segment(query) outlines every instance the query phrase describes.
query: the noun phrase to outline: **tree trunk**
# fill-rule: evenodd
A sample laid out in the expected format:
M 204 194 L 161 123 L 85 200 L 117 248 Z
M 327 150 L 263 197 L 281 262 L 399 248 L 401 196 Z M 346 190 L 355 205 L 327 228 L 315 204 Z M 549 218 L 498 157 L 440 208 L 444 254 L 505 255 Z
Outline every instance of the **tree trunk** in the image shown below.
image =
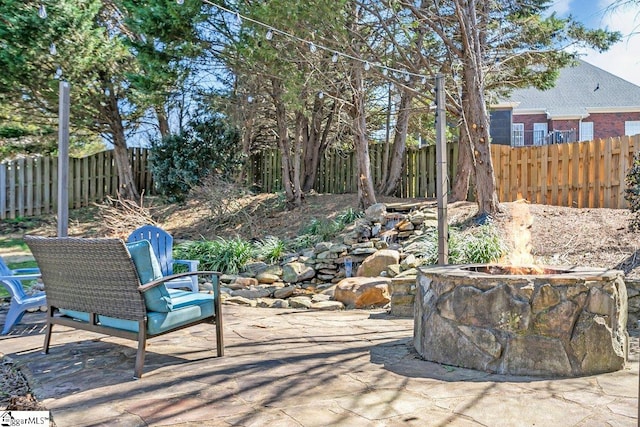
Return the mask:
M 129 161 L 129 157 L 123 128 L 120 123 L 113 131 L 114 159 L 116 164 L 119 181 L 119 186 L 118 191 L 120 195 L 126 199 L 132 200 L 138 202 L 140 198 L 140 195 L 134 180 L 131 166 Z
M 406 141 L 411 110 L 412 101 L 414 97 L 411 91 L 402 91 L 395 131 L 393 146 L 391 153 L 388 172 L 386 181 L 380 184 L 381 194 L 389 196 L 394 194 L 400 181 L 405 165 Z
M 295 203 L 295 191 L 293 186 L 292 173 L 291 150 L 289 139 L 289 134 L 286 119 L 286 110 L 281 96 L 282 92 L 282 83 L 272 78 L 272 98 L 274 103 L 277 127 L 278 131 L 278 144 L 281 155 L 281 159 L 282 181 L 285 193 L 286 199 L 288 203 Z
M 163 106 L 156 106 L 155 109 L 159 127 L 161 138 L 164 138 L 170 135 L 170 129 L 168 119 L 162 107 Z
M 337 110 L 337 102 L 334 102 L 323 128 L 324 100 L 316 99 L 312 113 L 311 126 L 307 124 L 306 129 L 307 136 L 304 147 L 304 168 L 302 182 L 302 189 L 305 193 L 311 190 L 315 183 L 321 156 L 324 154 L 328 144 L 328 135 L 335 115 Z
M 463 77 L 464 93 L 470 95 L 465 98 L 469 101 L 463 104 L 464 124 L 470 139 L 472 157 L 475 167 L 475 173 L 474 178 L 479 215 L 496 213 L 500 210 L 496 187 L 496 182 L 491 157 L 489 131 L 489 117 L 484 96 L 485 89 L 484 78 L 482 71 L 482 59 L 483 47 L 476 12 L 476 0 L 458 1 L 456 3 L 456 11 L 461 29 L 462 42 L 464 51 L 463 66 Z
M 118 192 L 122 198 L 139 202 L 140 195 L 135 182 L 131 165 L 129 159 L 124 128 L 118 104 L 118 101 L 112 89 L 107 97 L 107 102 L 103 105 L 102 114 L 109 119 L 108 123 L 109 129 L 113 139 L 112 142 L 114 146 L 114 158 L 117 170 L 119 182 Z
M 352 73 L 353 97 L 353 106 L 352 110 L 353 116 L 354 144 L 356 156 L 358 179 L 357 178 L 359 207 L 364 209 L 376 203 L 373 181 L 370 170 L 369 148 L 366 130 L 366 119 L 365 98 L 366 94 L 364 89 L 362 75 L 362 64 L 355 64 Z
M 450 200 L 451 202 L 468 200 L 469 189 L 472 173 L 474 169 L 472 152 L 468 133 L 467 133 L 463 122 L 459 138 L 457 166 L 457 173 L 454 181 L 452 187 Z

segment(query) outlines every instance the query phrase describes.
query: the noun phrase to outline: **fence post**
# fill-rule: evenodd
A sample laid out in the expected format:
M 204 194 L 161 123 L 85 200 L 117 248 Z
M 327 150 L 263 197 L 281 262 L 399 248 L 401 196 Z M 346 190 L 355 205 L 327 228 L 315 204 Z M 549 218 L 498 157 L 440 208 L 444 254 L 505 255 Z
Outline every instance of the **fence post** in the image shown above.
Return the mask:
M 68 233 L 68 220 L 69 216 L 68 193 L 69 144 L 69 125 L 70 103 L 70 87 L 69 83 L 61 80 L 59 84 L 59 153 L 58 176 L 58 212 L 57 233 L 58 237 L 66 237 Z

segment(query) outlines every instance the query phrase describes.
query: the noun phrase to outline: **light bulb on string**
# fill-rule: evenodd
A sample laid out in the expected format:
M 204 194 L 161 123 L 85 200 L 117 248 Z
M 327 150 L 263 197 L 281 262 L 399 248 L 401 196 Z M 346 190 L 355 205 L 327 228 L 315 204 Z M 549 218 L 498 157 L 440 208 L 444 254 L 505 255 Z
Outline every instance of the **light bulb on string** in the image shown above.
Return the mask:
M 309 49 L 311 53 L 315 53 L 317 52 L 317 48 L 315 44 L 313 43 L 309 43 Z
M 367 71 L 371 70 L 370 69 L 370 65 L 369 62 L 365 62 L 364 66 L 364 70 Z
M 337 53 L 334 53 L 331 59 L 333 63 L 339 62 L 338 61 L 339 57 Z
M 62 73 L 62 68 L 59 66 L 58 66 L 55 73 L 54 77 L 57 79 L 59 79 L 62 77 L 63 71 Z
M 42 19 L 46 19 L 47 17 L 47 12 L 44 4 L 40 4 L 38 11 L 38 16 Z
M 422 77 L 421 82 L 422 85 L 425 85 L 427 81 L 426 77 Z
M 273 36 L 273 32 L 270 28 L 265 35 L 266 40 L 272 40 Z
M 105 96 L 109 97 L 111 93 L 109 88 L 105 88 L 104 92 Z
M 182 5 L 184 4 L 184 0 L 176 0 L 176 1 L 178 5 Z
M 383 68 L 382 72 L 384 76 L 387 76 L 388 74 L 388 70 L 387 68 Z
M 55 43 L 52 42 L 49 47 L 49 53 L 52 55 L 56 55 L 57 53 L 57 49 Z
M 248 96 L 247 98 L 247 102 L 250 103 L 254 102 L 253 101 L 253 97 L 252 96 Z
M 410 81 L 411 77 L 409 73 L 405 73 L 405 81 L 408 82 Z
M 318 94 L 318 98 L 321 99 L 325 98 L 324 97 L 324 94 L 321 90 Z

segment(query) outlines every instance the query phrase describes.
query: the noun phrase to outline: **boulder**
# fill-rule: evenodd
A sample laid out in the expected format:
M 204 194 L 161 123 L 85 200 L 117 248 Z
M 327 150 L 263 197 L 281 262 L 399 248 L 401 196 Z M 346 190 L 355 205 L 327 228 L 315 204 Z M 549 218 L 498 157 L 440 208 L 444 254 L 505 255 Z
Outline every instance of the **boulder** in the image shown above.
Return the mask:
M 357 276 L 372 277 L 377 277 L 384 271 L 386 271 L 387 267 L 394 264 L 399 264 L 400 256 L 399 251 L 388 249 L 384 249 L 376 252 L 366 258 L 358 268 L 357 272 Z
M 349 307 L 362 308 L 374 306 L 384 306 L 390 302 L 390 279 L 378 277 L 373 278 L 367 277 L 353 277 L 344 279 L 337 284 L 334 293 L 334 300 L 342 302 L 345 306 Z
M 311 279 L 315 276 L 315 270 L 311 267 L 299 262 L 291 262 L 283 266 L 283 281 L 289 283 L 296 283 Z

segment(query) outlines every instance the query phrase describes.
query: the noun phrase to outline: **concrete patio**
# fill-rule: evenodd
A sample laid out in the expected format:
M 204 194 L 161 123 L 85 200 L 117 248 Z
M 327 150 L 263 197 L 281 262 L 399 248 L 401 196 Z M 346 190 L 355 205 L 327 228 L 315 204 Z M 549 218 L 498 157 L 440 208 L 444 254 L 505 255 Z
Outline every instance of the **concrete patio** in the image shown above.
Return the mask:
M 252 426 L 406 426 L 637 426 L 638 368 L 638 338 L 632 337 L 629 367 L 617 372 L 589 377 L 557 379 L 495 375 L 426 362 L 418 358 L 411 344 L 413 319 L 391 317 L 384 311 L 302 311 L 223 306 L 226 353 L 222 359 L 215 356 L 215 334 L 212 326 L 201 325 L 149 340 L 143 379 L 132 379 L 135 350 L 133 342 L 60 327 L 54 330 L 50 355 L 42 355 L 44 314 L 30 312 L 9 335 L 0 337 L 0 351 L 25 367 L 36 396 L 49 409 L 58 427 L 87 426 L 145 426 L 149 425 Z M 5 310 L 0 310 L 0 325 L 4 320 Z

